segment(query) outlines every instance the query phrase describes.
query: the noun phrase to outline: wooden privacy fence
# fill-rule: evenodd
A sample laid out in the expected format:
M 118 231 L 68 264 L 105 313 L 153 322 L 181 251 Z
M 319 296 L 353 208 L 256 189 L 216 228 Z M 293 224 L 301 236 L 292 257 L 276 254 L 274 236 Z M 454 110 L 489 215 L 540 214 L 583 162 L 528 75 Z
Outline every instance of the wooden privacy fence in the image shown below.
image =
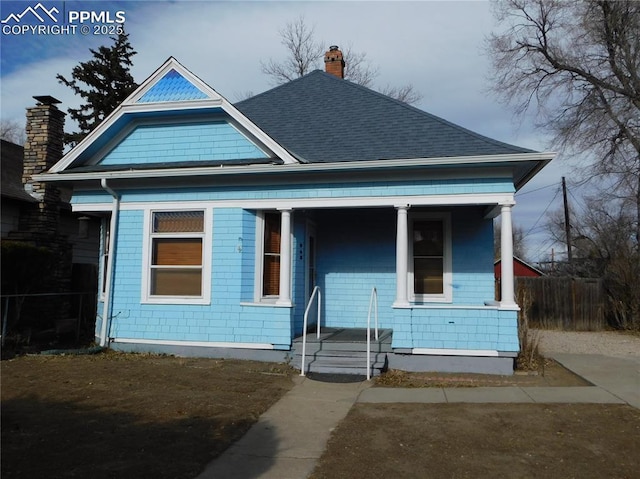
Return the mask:
M 605 312 L 605 293 L 600 279 L 592 279 L 561 277 L 539 277 L 533 278 L 517 277 L 516 282 L 516 289 L 518 296 L 518 302 L 528 316 L 529 326 L 533 328 L 584 331 L 594 331 L 604 329 L 606 325 Z

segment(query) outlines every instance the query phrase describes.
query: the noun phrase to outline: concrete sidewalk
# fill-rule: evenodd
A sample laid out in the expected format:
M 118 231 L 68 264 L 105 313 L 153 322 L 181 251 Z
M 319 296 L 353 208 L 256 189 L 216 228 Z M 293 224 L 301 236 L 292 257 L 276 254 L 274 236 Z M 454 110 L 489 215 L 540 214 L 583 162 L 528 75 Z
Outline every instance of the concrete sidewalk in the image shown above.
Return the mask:
M 295 387 L 260 417 L 259 421 L 244 436 L 210 464 L 197 479 L 223 479 L 230 478 L 247 479 L 252 478 L 301 479 L 309 476 L 323 452 L 331 432 L 346 415 L 356 401 L 362 391 L 370 387 L 369 382 L 345 383 L 335 384 L 315 381 L 298 376 Z
M 594 385 L 611 394 L 632 406 L 640 409 L 640 356 L 622 358 L 598 355 L 558 354 L 551 354 L 551 357 L 571 371 L 587 380 Z
M 359 402 L 380 403 L 392 403 L 397 402 L 414 403 L 574 403 L 628 404 L 640 409 L 640 357 L 631 357 L 627 359 L 598 355 L 552 354 L 552 358 L 593 385 L 586 387 L 505 387 L 473 388 L 371 388 L 360 395 Z
M 587 403 L 628 404 L 640 409 L 640 358 L 625 359 L 594 355 L 555 354 L 551 357 L 592 384 L 587 387 L 508 387 L 466 388 L 371 388 L 368 382 L 339 384 L 325 383 L 299 377 L 294 388 L 262 416 L 249 432 L 209 465 L 197 479 L 249 478 L 302 479 L 308 477 L 324 450 L 331 432 L 346 415 L 354 403 Z

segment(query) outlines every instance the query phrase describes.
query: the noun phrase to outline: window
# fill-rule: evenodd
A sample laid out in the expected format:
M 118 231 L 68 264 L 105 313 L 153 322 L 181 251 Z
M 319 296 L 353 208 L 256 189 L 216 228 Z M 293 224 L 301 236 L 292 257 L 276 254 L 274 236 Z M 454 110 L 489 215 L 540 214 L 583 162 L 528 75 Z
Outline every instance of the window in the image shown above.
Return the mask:
M 188 303 L 199 299 L 208 301 L 208 288 L 207 273 L 209 269 L 207 256 L 209 238 L 207 234 L 205 211 L 176 211 L 150 212 L 149 218 L 150 226 L 147 259 L 145 297 L 150 301 L 166 302 L 166 300 L 183 300 Z
M 409 285 L 413 301 L 451 301 L 451 267 L 449 218 L 441 215 L 416 214 L 412 217 L 411 224 L 409 252 Z
M 281 215 L 276 212 L 265 212 L 263 216 L 264 226 L 263 260 L 262 289 L 262 297 L 279 296 L 280 276 L 280 263 Z

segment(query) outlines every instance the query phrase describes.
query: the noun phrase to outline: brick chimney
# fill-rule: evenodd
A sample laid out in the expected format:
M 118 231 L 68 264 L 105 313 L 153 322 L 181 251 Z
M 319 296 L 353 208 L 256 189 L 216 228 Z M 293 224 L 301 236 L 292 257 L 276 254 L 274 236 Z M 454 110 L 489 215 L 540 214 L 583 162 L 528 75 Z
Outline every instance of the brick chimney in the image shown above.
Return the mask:
M 345 64 L 342 53 L 336 45 L 332 45 L 329 49 L 324 55 L 325 69 L 326 73 L 334 75 L 341 79 L 344 78 L 344 72 Z

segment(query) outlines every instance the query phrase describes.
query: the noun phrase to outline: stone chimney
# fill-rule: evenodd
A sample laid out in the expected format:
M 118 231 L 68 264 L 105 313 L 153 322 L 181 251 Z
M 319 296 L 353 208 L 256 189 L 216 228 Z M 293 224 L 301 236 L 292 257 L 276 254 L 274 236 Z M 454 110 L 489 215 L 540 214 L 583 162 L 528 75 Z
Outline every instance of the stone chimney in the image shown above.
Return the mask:
M 26 301 L 21 312 L 27 324 L 41 330 L 54 327 L 59 321 L 70 317 L 71 298 L 68 294 L 71 290 L 72 268 L 72 246 L 62 231 L 60 226 L 62 209 L 70 210 L 68 205 L 61 196 L 61 190 L 53 183 L 46 183 L 32 180 L 33 175 L 42 173 L 48 170 L 62 158 L 64 146 L 64 113 L 57 108 L 58 100 L 50 96 L 33 96 L 38 104 L 27 109 L 26 139 L 24 149 L 22 182 L 26 191 L 38 201 L 21 209 L 18 230 L 11 232 L 8 238 L 48 250 L 50 252 L 51 264 L 42 265 L 42 270 L 34 271 L 33 275 L 38 278 L 33 287 L 35 293 L 54 293 L 49 296 L 33 297 Z
M 37 102 L 36 106 L 27 109 L 26 140 L 24 147 L 24 162 L 23 185 L 32 185 L 27 190 L 31 189 L 35 197 L 43 195 L 46 186 L 42 183 L 31 180 L 32 175 L 41 173 L 49 169 L 63 157 L 64 121 L 65 114 L 56 107 L 61 102 L 50 96 L 34 96 Z
M 59 219 L 59 211 L 61 203 L 60 190 L 55 185 L 32 180 L 32 176 L 46 171 L 62 158 L 64 145 L 64 120 L 65 114 L 56 107 L 61 102 L 50 96 L 34 96 L 37 102 L 36 106 L 27 109 L 26 140 L 24 147 L 24 164 L 22 181 L 26 191 L 39 201 L 38 211 L 23 218 L 29 224 L 24 224 L 22 229 L 56 235 Z
M 326 73 L 328 73 L 338 77 L 339 78 L 344 78 L 344 72 L 345 64 L 342 53 L 336 45 L 332 45 L 329 49 L 324 55 L 325 69 Z

